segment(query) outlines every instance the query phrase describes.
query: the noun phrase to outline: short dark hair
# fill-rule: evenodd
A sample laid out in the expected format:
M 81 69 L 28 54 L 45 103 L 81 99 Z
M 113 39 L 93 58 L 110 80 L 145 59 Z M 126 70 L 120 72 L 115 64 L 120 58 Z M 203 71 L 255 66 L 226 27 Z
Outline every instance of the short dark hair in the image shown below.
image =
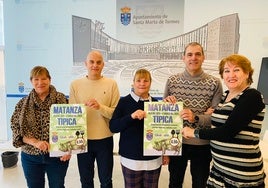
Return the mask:
M 200 43 L 196 42 L 192 42 L 190 43 L 185 46 L 183 54 L 185 55 L 186 53 L 187 48 L 190 46 L 200 46 L 202 53 L 202 55 L 204 55 L 204 51 L 202 45 Z

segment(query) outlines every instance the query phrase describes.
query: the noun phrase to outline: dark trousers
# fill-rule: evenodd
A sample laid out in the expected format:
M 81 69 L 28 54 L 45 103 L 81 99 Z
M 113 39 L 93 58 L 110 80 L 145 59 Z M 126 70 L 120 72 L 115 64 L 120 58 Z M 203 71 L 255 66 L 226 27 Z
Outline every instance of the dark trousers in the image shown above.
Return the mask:
M 49 154 L 43 155 L 30 155 L 26 153 L 22 152 L 21 153 L 21 160 L 24 173 L 27 182 L 27 186 L 30 188 L 44 188 L 45 186 L 45 173 L 47 173 L 49 188 L 64 188 L 64 181 L 69 163 L 69 161 L 64 162 L 60 161 L 60 157 L 49 157 Z
M 170 173 L 169 184 L 169 188 L 182 188 L 183 186 L 183 182 L 188 162 L 188 159 L 190 162 L 190 170 L 192 178 L 192 188 L 204 188 L 206 187 L 206 183 L 209 175 L 210 168 L 211 156 L 210 145 L 200 145 L 202 146 L 195 145 L 191 145 L 183 144 L 182 147 L 182 155 L 180 156 L 170 156 L 170 160 L 169 164 L 168 169 Z
M 94 163 L 96 159 L 98 172 L 99 179 L 101 186 L 101 188 L 112 188 L 112 182 L 113 160 L 113 137 L 108 137 L 108 138 L 97 140 L 88 140 L 88 152 L 80 154 L 77 154 L 78 165 L 80 177 L 82 188 L 93 188 L 94 186 L 94 180 L 93 182 L 94 174 Z

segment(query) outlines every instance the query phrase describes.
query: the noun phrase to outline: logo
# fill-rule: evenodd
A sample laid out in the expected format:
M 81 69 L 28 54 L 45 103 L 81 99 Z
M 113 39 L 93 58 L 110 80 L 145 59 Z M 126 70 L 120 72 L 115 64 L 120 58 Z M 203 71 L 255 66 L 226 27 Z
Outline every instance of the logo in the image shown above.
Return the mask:
M 149 139 L 149 141 L 153 139 L 153 130 L 147 130 L 146 137 L 148 141 Z
M 121 7 L 121 13 L 122 11 L 121 16 L 121 23 L 126 26 L 127 25 L 130 23 L 131 19 L 131 12 L 130 14 L 131 8 L 127 7 L 123 7 L 122 9 Z
M 22 82 L 21 81 L 18 85 L 18 89 L 20 93 L 23 93 L 25 88 L 24 87 L 24 83 Z
M 53 132 L 52 135 L 52 142 L 54 143 L 58 142 L 58 137 L 57 132 Z

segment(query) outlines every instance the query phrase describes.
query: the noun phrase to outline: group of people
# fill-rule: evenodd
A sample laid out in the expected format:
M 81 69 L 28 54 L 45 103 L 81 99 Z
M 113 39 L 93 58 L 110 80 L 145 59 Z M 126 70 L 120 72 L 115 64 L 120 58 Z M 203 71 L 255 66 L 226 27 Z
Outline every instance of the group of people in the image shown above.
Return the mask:
M 193 188 L 244 187 L 265 188 L 264 182 L 265 176 L 262 156 L 259 146 L 260 136 L 265 106 L 260 92 L 251 87 L 253 70 L 251 63 L 246 57 L 238 54 L 233 54 L 221 60 L 219 66 L 219 73 L 227 88 L 227 92 L 223 92 L 221 80 L 204 72 L 202 67 L 205 57 L 202 46 L 196 42 L 192 42 L 185 47 L 183 58 L 185 65 L 185 71 L 169 77 L 164 90 L 163 101 L 170 103 L 182 101 L 184 106 L 179 115 L 183 120 L 183 128 L 181 132 L 183 136 L 182 151 L 180 156 L 143 156 L 143 125 L 146 114 L 144 107 L 144 101 L 158 101 L 149 93 L 152 81 L 151 73 L 145 69 L 136 70 L 133 80 L 131 93 L 126 96 L 120 98 L 119 90 L 116 82 L 112 79 L 102 76 L 104 61 L 101 53 L 96 50 L 89 52 L 85 64 L 88 72 L 85 77 L 73 81 L 70 86 L 69 100 L 51 84 L 51 76 L 45 67 L 37 66 L 32 69 L 30 78 L 33 88 L 29 95 L 21 99 L 17 104 L 11 119 L 11 127 L 13 134 L 13 145 L 21 148 L 21 161 L 28 188 L 42 188 L 45 184 L 45 173 L 47 175 L 50 188 L 64 188 L 64 182 L 71 155 L 65 155 L 61 157 L 49 157 L 49 114 L 51 105 L 57 103 L 86 104 L 87 118 L 88 151 L 77 155 L 77 159 L 81 185 L 82 188 L 94 187 L 93 177 L 94 179 L 95 160 L 97 165 L 99 180 L 102 188 L 112 188 L 113 156 L 113 133 L 120 133 L 119 148 L 120 160 L 124 181 L 125 188 L 157 188 L 162 165 L 168 165 L 169 175 L 169 188 L 182 188 L 186 169 L 189 161 Z

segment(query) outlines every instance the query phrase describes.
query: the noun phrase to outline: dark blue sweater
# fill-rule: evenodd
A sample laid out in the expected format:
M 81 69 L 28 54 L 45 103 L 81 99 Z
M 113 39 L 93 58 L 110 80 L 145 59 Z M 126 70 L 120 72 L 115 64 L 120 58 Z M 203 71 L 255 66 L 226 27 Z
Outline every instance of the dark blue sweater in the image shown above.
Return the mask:
M 160 156 L 143 156 L 143 142 L 144 120 L 132 119 L 131 116 L 132 113 L 139 109 L 144 110 L 144 102 L 140 101 L 136 102 L 130 95 L 121 98 L 116 108 L 110 121 L 110 128 L 111 132 L 116 133 L 120 132 L 119 149 L 119 154 L 124 157 L 135 160 L 149 160 L 154 159 Z M 156 101 L 158 100 L 152 97 L 152 101 Z

